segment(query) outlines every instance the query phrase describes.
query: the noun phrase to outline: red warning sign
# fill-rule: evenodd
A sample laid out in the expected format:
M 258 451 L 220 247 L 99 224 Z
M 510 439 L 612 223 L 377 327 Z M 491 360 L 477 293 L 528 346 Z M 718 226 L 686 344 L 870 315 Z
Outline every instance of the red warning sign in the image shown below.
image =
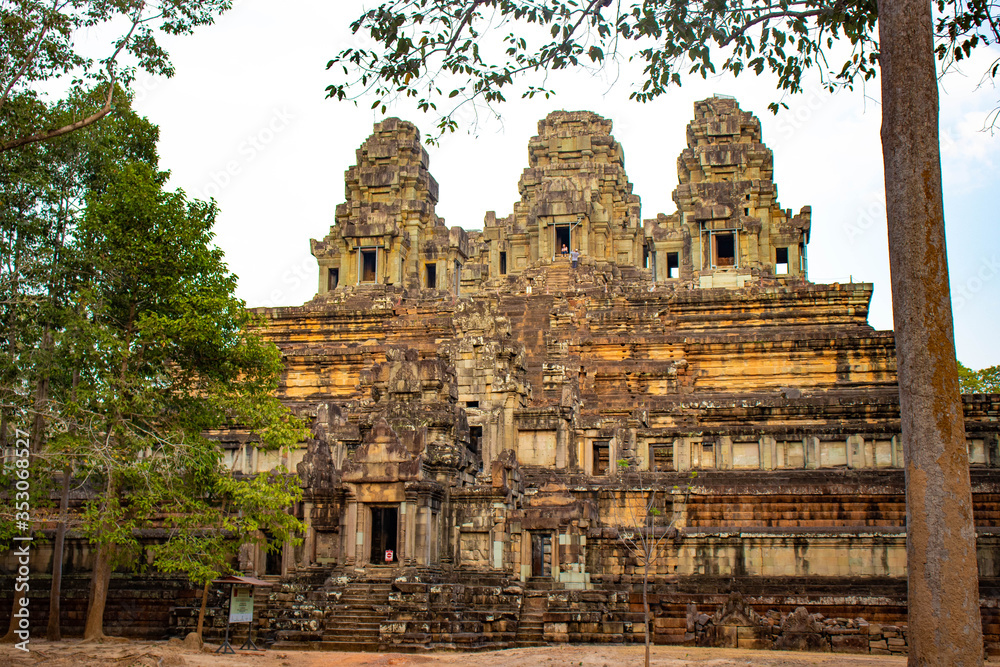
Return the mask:
M 393 550 L 386 550 L 385 553 L 385 562 L 389 563 L 393 561 Z

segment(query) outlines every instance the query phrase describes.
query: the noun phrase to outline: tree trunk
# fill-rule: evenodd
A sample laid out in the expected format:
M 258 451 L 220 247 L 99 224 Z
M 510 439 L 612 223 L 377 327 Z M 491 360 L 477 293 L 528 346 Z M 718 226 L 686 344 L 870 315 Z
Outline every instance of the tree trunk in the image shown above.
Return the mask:
M 203 639 L 203 630 L 205 615 L 206 615 L 208 594 L 209 594 L 210 581 L 206 581 L 203 588 L 202 598 L 198 618 L 196 632 L 199 638 Z
M 90 597 L 84 631 L 84 641 L 100 641 L 105 638 L 103 631 L 103 617 L 106 604 L 110 580 L 111 569 L 110 564 L 110 547 L 101 545 L 97 549 L 90 592 Z
M 53 548 L 53 569 L 50 591 L 49 614 L 46 638 L 50 641 L 59 641 L 61 637 L 60 615 L 61 579 L 63 566 L 65 534 L 68 517 L 68 499 L 71 476 L 71 468 L 67 465 L 64 469 L 60 503 L 60 518 Z
M 22 640 L 15 633 L 18 629 L 19 620 L 18 615 L 22 608 L 19 602 L 27 597 L 27 591 L 23 592 L 14 592 L 13 597 L 10 623 L 7 634 L 0 638 L 0 644 L 14 643 Z
M 47 324 L 42 334 L 41 347 L 41 368 L 36 383 L 36 388 L 33 406 L 34 414 L 29 438 L 30 450 L 33 455 L 41 451 L 46 431 L 45 413 L 49 390 L 51 357 L 54 340 Z
M 878 3 L 883 116 L 882 133 L 891 276 L 906 483 L 909 664 L 957 667 L 984 663 L 976 551 L 965 428 L 958 383 L 945 240 L 938 128 L 938 93 L 933 48 L 931 5 L 927 0 L 883 0 Z
M 649 567 L 653 554 L 647 552 L 645 563 L 643 581 L 643 603 L 645 630 L 645 658 L 644 667 L 650 667 L 650 636 L 651 632 L 650 613 L 647 594 L 649 571 Z

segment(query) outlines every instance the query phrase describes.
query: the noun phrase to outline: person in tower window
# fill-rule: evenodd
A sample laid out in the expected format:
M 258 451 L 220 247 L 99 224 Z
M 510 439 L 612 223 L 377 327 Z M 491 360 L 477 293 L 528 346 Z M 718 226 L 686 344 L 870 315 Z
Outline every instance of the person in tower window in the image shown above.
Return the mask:
M 561 251 L 561 255 L 565 257 L 569 254 L 568 246 L 564 243 L 562 246 Z

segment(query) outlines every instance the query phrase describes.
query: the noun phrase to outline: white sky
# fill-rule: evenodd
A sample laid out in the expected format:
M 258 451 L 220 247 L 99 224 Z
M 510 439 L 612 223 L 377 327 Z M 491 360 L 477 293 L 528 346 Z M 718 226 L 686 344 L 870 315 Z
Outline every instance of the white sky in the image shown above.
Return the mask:
M 344 201 L 343 171 L 355 163 L 355 151 L 383 116 L 368 109 L 372 101 L 354 104 L 325 100 L 325 87 L 332 81 L 324 66 L 341 49 L 357 43 L 346 26 L 358 15 L 362 0 L 293 0 L 277 6 L 265 0 L 242 0 L 215 25 L 167 43 L 177 74 L 171 80 L 140 78 L 136 108 L 161 127 L 161 167 L 172 172 L 171 185 L 199 197 L 215 196 L 221 208 L 216 239 L 241 282 L 237 293 L 251 305 L 299 305 L 313 296 L 317 286 L 316 264 L 309 252 L 309 239 L 325 237 L 334 220 L 334 206 Z M 774 176 L 782 208 L 813 207 L 809 275 L 813 282 L 860 281 L 876 283 L 869 322 L 878 329 L 892 329 L 892 320 L 879 131 L 878 80 L 865 89 L 830 95 L 818 88 L 785 100 L 791 108 L 773 117 L 766 104 L 780 97 L 768 79 L 719 77 L 706 82 L 693 78 L 653 103 L 642 105 L 627 100 L 631 88 L 625 75 L 612 88 L 606 79 L 578 73 L 549 79 L 558 94 L 550 100 L 514 101 L 502 106 L 503 122 L 483 120 L 472 135 L 463 130 L 429 149 L 431 172 L 441 186 L 437 213 L 450 224 L 478 230 L 488 209 L 507 216 L 518 198 L 517 182 L 527 163 L 527 145 L 541 118 L 554 109 L 591 110 L 614 120 L 613 134 L 625 150 L 625 168 L 641 200 L 643 219 L 676 210 L 670 195 L 677 184 L 676 162 L 695 101 L 719 93 L 733 95 L 762 121 L 764 142 L 774 152 Z M 996 332 L 1000 319 L 1000 193 L 1000 138 L 981 129 L 1000 96 L 991 84 L 976 89 L 987 64 L 1000 56 L 997 49 L 979 55 L 942 81 L 941 119 L 944 190 L 958 357 L 973 369 L 1000 363 Z M 432 130 L 433 118 L 402 104 L 387 113 L 415 122 L 426 132 Z

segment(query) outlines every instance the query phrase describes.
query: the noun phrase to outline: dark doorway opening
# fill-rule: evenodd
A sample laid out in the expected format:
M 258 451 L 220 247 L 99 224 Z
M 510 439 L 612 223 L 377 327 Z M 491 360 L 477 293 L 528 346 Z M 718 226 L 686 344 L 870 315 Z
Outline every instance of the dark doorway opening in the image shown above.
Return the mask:
M 362 262 L 362 273 L 361 282 L 376 282 L 377 249 L 361 250 Z
M 339 269 L 335 268 L 330 268 L 328 274 L 328 290 L 332 291 L 338 287 L 339 281 Z
M 566 246 L 568 252 L 572 250 L 570 229 L 569 225 L 560 225 L 555 227 L 555 248 L 556 254 L 560 254 L 564 245 Z
M 499 271 L 500 275 L 507 275 L 507 254 L 505 251 L 501 251 L 499 255 Z
M 282 569 L 283 544 L 277 542 L 273 535 L 265 533 L 266 545 L 264 574 L 279 576 L 283 574 Z
M 531 535 L 531 576 L 536 577 L 551 577 L 552 552 L 551 554 L 552 544 L 551 534 L 545 533 L 533 532 Z
M 428 263 L 425 265 L 426 275 L 426 285 L 427 289 L 436 289 L 437 282 L 436 277 L 436 263 Z
M 398 507 L 372 507 L 371 558 L 372 563 L 398 562 L 397 544 Z M 391 551 L 391 558 L 386 558 Z

